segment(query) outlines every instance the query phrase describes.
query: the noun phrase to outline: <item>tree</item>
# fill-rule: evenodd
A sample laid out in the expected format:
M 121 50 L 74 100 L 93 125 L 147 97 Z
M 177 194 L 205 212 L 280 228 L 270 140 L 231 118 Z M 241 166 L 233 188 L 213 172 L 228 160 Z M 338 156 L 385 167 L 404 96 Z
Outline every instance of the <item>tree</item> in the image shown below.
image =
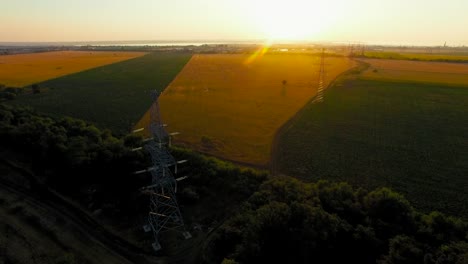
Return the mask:
M 31 86 L 33 94 L 37 94 L 40 93 L 40 88 L 38 84 L 34 84 Z
M 421 250 L 420 246 L 414 239 L 404 235 L 400 235 L 390 240 L 389 252 L 380 262 L 380 264 L 402 264 L 406 263 L 410 264 L 415 263 L 423 263 L 424 259 L 424 255 L 422 250 Z

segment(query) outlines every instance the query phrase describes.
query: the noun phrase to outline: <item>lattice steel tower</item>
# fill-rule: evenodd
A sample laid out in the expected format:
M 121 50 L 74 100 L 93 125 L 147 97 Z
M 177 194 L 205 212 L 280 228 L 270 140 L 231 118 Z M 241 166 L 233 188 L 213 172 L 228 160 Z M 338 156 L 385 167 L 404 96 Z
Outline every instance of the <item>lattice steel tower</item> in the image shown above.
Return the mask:
M 191 234 L 186 231 L 181 213 L 176 198 L 177 182 L 187 177 L 175 178 L 174 176 L 177 172 L 177 165 L 185 162 L 187 160 L 176 161 L 169 151 L 169 146 L 171 142 L 171 134 L 168 134 L 162 121 L 158 101 L 159 93 L 153 92 L 153 102 L 150 111 L 150 122 L 148 127 L 152 137 L 146 139 L 144 148 L 151 156 L 153 166 L 145 170 L 135 172 L 136 174 L 150 172 L 152 176 L 152 185 L 142 188 L 142 191 L 150 196 L 150 208 L 148 218 L 148 224 L 143 227 L 146 232 L 153 232 L 155 242 L 152 245 L 155 251 L 161 250 L 159 239 L 161 233 L 170 230 L 182 233 L 185 239 L 191 238 Z M 135 133 L 144 130 L 142 129 L 134 130 Z M 134 150 L 139 150 L 143 148 L 138 148 Z
M 322 48 L 321 59 L 319 71 L 318 76 L 318 89 L 316 98 L 315 102 L 323 102 L 323 93 L 325 86 L 325 50 L 326 49 Z

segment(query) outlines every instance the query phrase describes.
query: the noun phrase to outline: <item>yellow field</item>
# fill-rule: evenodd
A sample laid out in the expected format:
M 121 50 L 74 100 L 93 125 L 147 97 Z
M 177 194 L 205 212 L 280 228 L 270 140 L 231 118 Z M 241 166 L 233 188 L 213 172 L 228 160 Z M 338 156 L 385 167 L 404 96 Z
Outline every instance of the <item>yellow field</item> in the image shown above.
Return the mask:
M 58 51 L 56 52 L 51 52 L 0 56 L 0 84 L 15 87 L 21 87 L 54 78 L 89 69 L 141 56 L 147 53 L 139 52 L 101 52 L 93 51 L 89 52 L 81 51 Z
M 175 137 L 175 143 L 182 145 L 187 145 L 199 151 L 230 160 L 263 166 L 268 163 L 275 132 L 316 94 L 318 81 L 319 57 L 304 55 L 267 55 L 253 60 L 247 55 L 218 55 L 195 55 L 161 96 L 160 102 L 163 119 L 167 123 L 169 132 L 177 131 L 182 133 Z M 327 58 L 327 81 L 331 80 L 354 64 L 346 58 Z M 149 117 L 147 112 L 136 127 L 146 126 Z M 284 79 L 287 85 L 282 85 Z
M 362 75 L 365 79 L 381 80 L 406 81 L 411 81 L 431 83 L 439 83 L 459 85 L 468 85 L 468 64 L 458 63 L 428 62 L 409 61 L 401 60 L 368 59 L 367 59 L 361 59 L 372 66 Z

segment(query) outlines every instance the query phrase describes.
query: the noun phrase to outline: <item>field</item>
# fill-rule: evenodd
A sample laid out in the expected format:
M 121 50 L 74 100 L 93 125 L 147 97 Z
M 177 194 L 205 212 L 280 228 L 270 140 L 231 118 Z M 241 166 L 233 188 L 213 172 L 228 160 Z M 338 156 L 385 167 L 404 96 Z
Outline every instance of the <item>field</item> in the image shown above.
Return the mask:
M 70 51 L 58 51 L 56 52 L 49 52 L 28 54 L 10 55 L 0 56 L 0 84 L 13 87 L 22 87 L 73 73 L 134 58 L 145 55 L 141 52 L 124 52 Z
M 468 56 L 466 53 L 456 54 L 457 53 L 451 54 L 439 54 L 417 53 L 393 52 L 385 52 L 377 51 L 378 52 L 369 51 L 364 53 L 364 55 L 369 58 L 388 59 L 407 60 L 424 61 L 455 62 L 468 62 Z
M 33 94 L 23 95 L 11 102 L 23 105 L 33 106 L 40 111 L 60 115 L 67 115 L 93 122 L 102 127 L 110 128 L 116 132 L 125 133 L 129 132 L 135 123 L 148 108 L 151 104 L 150 94 L 153 89 L 161 91 L 169 84 L 190 58 L 190 54 L 168 53 L 151 53 L 141 57 L 65 76 L 44 82 L 40 84 L 42 90 L 41 94 Z
M 282 134 L 278 150 L 276 162 L 280 172 L 308 180 L 324 179 L 350 182 L 355 185 L 371 188 L 378 186 L 388 186 L 406 195 L 417 207 L 427 210 L 439 210 L 467 217 L 468 213 L 468 137 L 468 87 L 459 87 L 419 83 L 405 83 L 353 79 L 348 79 L 327 90 L 325 94 L 325 101 L 320 104 L 309 104 L 299 115 L 298 119 Z
M 189 146 L 199 151 L 237 162 L 263 166 L 269 162 L 272 143 L 277 129 L 282 125 L 309 101 L 317 92 L 319 57 L 306 55 L 273 55 L 267 54 L 254 59 L 248 55 L 194 55 L 191 60 L 161 96 L 160 102 L 163 119 L 169 125 L 168 130 L 182 133 L 174 138 L 177 144 Z M 327 81 L 331 80 L 354 64 L 346 58 L 334 58 L 326 58 L 328 72 Z M 148 123 L 148 112 L 136 127 L 143 127 Z
M 361 59 L 372 66 L 361 76 L 366 79 L 394 81 L 434 83 L 466 86 L 468 83 L 468 64 L 456 63 L 432 62 L 422 62 L 402 60 L 367 59 Z

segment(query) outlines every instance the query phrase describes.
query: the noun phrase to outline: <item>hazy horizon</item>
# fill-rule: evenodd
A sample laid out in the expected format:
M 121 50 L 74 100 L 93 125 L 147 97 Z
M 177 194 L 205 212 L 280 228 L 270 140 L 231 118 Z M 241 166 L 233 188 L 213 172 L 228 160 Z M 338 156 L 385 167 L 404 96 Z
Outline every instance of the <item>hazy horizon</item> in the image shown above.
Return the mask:
M 431 45 L 427 44 L 397 43 L 370 43 L 358 41 L 309 41 L 305 40 L 301 41 L 269 41 L 265 39 L 253 40 L 243 39 L 223 40 L 216 39 L 200 40 L 177 40 L 164 39 L 160 40 L 104 40 L 82 41 L 21 41 L 17 42 L 7 41 L 0 41 L 0 46 L 34 47 L 47 46 L 83 46 L 87 45 L 96 46 L 185 46 L 218 45 L 262 45 L 266 43 L 269 45 L 363 45 L 370 46 L 395 47 L 413 47 L 418 48 L 433 47 L 431 48 L 444 47 L 444 43 L 439 43 Z M 468 45 L 451 45 L 447 42 L 446 47 L 449 48 L 466 48 Z
M 182 0 L 167 2 L 146 0 L 142 0 L 137 4 L 121 0 L 112 1 L 104 0 L 96 3 L 90 0 L 76 1 L 62 1 L 46 0 L 34 2 L 23 0 L 5 2 L 2 7 L 3 14 L 0 18 L 0 42 L 18 43 L 23 42 L 70 42 L 165 41 L 183 42 L 212 41 L 251 41 L 294 42 L 298 41 L 313 42 L 360 42 L 368 44 L 390 45 L 440 46 L 446 42 L 450 46 L 459 46 L 468 45 L 468 21 L 463 14 L 468 8 L 468 1 L 453 0 L 448 3 L 433 0 L 408 2 L 403 0 L 388 1 L 350 0 L 308 1 L 304 0 L 276 1 L 259 0 L 253 1 L 202 0 L 198 1 Z

